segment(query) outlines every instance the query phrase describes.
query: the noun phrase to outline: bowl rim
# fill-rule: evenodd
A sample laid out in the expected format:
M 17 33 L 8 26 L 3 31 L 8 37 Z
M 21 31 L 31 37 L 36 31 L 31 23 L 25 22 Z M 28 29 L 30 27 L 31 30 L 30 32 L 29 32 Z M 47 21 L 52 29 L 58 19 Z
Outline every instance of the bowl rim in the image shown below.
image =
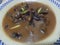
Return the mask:
M 59 23 L 60 19 L 59 21 L 60 14 L 59 16 L 60 13 L 58 12 L 60 11 L 55 5 L 51 4 L 48 0 L 45 2 L 44 0 L 40 1 L 36 0 L 36 3 L 37 2 L 42 3 L 48 5 L 49 5 L 49 6 L 53 11 L 55 14 L 57 23 L 56 26 L 55 30 L 51 36 L 48 36 L 50 37 L 46 39 L 36 43 L 34 44 L 38 44 L 42 43 L 40 44 L 45 43 L 49 42 L 48 43 L 50 42 L 51 44 L 53 42 L 54 43 L 59 37 L 59 33 L 60 35 L 59 31 L 60 33 L 59 28 L 60 24 Z M 0 25 L 0 30 L 1 28 L 0 33 L 0 39 L 6 43 L 6 44 L 10 45 L 14 44 L 15 45 L 17 44 L 18 45 L 22 44 L 21 45 L 26 45 L 26 43 L 23 44 L 24 43 L 20 43 L 10 39 L 11 38 L 6 37 L 6 36 L 3 30 L 2 26 L 1 22 L 2 24 L 2 20 L 7 11 L 12 7 L 17 4 L 23 2 L 27 2 L 29 1 L 22 0 L 18 1 L 16 0 L 12 2 L 6 6 L 0 11 L 0 16 L 1 14 L 0 18 L 0 22 L 1 20 Z M 31 2 L 35 2 L 35 1 L 34 1 Z M 16 3 L 15 4 L 15 2 L 16 2 Z M 57 15 L 58 15 L 58 16 L 57 17 Z M 1 38 L 1 36 L 2 36 L 2 37 Z M 54 38 L 54 39 L 53 40 L 53 38 Z M 51 41 L 51 39 L 52 39 L 52 40 Z

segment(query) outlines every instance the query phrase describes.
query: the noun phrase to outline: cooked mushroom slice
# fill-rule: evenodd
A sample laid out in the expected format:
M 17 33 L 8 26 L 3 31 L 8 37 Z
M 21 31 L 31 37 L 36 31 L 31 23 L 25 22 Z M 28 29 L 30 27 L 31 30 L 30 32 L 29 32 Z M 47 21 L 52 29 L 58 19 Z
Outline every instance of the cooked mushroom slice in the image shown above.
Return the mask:
M 20 14 L 19 16 L 17 15 L 13 17 L 12 22 L 14 22 L 16 24 L 21 23 L 19 22 L 23 20 L 23 18 Z
M 23 36 L 21 35 L 23 34 L 19 33 L 14 32 L 13 34 L 12 32 L 12 37 L 15 38 L 21 39 L 20 38 Z
M 40 32 L 43 34 L 45 34 L 45 30 L 44 29 L 40 29 Z
M 41 18 L 37 15 L 32 18 L 35 19 L 37 21 L 41 20 L 39 19 Z
M 14 16 L 15 18 L 19 19 L 20 17 L 21 16 L 19 11 L 18 10 Z

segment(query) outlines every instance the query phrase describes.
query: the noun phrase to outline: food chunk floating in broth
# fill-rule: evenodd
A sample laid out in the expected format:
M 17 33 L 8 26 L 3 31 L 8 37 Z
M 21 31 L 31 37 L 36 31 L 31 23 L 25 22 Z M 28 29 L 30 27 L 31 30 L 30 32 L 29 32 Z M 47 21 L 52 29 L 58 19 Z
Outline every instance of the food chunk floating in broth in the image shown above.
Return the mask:
M 10 37 L 12 39 L 19 42 L 27 42 L 27 40 L 34 42 L 37 42 L 45 39 L 53 33 L 56 23 L 55 15 L 54 14 L 50 7 L 44 4 L 36 2 L 23 2 L 14 6 L 9 10 L 8 11 L 5 16 L 3 20 L 3 23 L 2 23 L 4 31 L 5 31 L 6 35 Z

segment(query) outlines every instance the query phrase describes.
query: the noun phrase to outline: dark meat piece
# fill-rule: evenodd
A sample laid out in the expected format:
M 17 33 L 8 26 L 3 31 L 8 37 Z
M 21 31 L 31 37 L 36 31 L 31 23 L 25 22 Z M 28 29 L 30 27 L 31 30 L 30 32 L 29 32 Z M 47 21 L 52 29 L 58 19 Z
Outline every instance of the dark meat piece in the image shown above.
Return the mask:
M 31 11 L 31 15 L 33 15 L 33 17 L 31 17 L 37 21 L 41 20 L 40 19 L 40 18 L 34 9 L 32 7 Z
M 31 15 L 31 18 L 29 22 L 29 25 L 35 26 L 33 19 L 33 15 Z
M 14 23 L 18 23 L 23 20 L 25 19 L 21 16 L 23 15 L 17 14 L 15 15 L 14 15 L 12 19 Z
M 9 27 L 9 25 L 7 23 L 5 26 L 5 29 L 8 29 Z
M 18 38 L 22 37 L 22 34 L 14 32 L 13 34 L 12 32 L 12 37 L 14 38 Z
M 22 16 L 19 15 L 14 15 L 15 18 L 18 19 Z
M 37 15 L 34 15 L 33 19 L 36 19 L 34 20 L 39 21 L 40 19 L 41 18 Z
M 30 11 L 29 10 L 28 12 L 24 14 L 27 16 L 31 15 L 30 14 Z
M 34 9 L 32 7 L 30 10 L 30 14 L 33 15 L 36 13 Z
M 17 13 L 13 16 L 18 19 L 22 16 L 21 15 L 19 11 L 17 11 L 15 12 Z
M 13 22 L 17 24 L 18 22 L 19 24 L 21 20 L 22 22 L 22 18 L 17 19 L 15 18 L 14 17 Z
M 21 22 L 19 20 L 15 18 L 14 20 L 13 18 L 13 22 L 16 23 Z
M 18 8 L 20 7 L 16 7 L 15 6 L 14 11 L 18 11 Z
M 26 3 L 24 7 L 26 9 L 30 8 L 28 7 L 30 6 Z
M 33 22 L 34 18 L 33 20 L 34 14 L 35 13 L 33 8 L 31 8 L 30 13 L 31 18 L 29 22 L 29 25 L 31 25 L 35 26 L 34 21 Z
M 13 21 L 11 22 L 15 22 L 14 23 L 20 22 L 20 17 L 21 17 L 17 11 L 17 14 L 13 15 L 10 13 L 8 13 L 9 18 Z
M 17 11 L 17 8 L 14 8 L 14 11 Z
M 31 18 L 30 22 L 29 20 L 29 25 L 33 25 L 34 26 L 33 18 Z

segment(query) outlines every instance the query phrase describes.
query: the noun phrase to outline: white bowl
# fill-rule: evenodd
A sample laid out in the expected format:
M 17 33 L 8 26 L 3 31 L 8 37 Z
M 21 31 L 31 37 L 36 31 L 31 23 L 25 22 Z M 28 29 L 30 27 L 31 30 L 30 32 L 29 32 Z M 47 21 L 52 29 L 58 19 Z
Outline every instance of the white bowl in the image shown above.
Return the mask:
M 39 45 L 41 45 L 39 44 L 44 45 L 53 44 L 59 37 L 60 32 L 59 28 L 60 30 L 60 9 L 57 7 L 52 3 L 48 0 L 13 0 L 13 1 L 6 5 L 0 12 L 0 40 L 1 40 L 7 45 L 30 45 L 28 44 L 32 45 L 36 45 L 34 44 Z M 48 5 L 53 11 L 55 15 L 56 19 L 56 25 L 53 33 L 47 38 L 46 39 L 39 42 L 33 43 L 35 44 L 31 43 L 23 43 L 17 42 L 13 40 L 12 40 L 5 35 L 7 34 L 5 34 L 3 29 L 2 26 L 2 21 L 5 15 L 10 8 L 17 4 L 22 2 L 26 2 L 27 1 L 38 2 Z

